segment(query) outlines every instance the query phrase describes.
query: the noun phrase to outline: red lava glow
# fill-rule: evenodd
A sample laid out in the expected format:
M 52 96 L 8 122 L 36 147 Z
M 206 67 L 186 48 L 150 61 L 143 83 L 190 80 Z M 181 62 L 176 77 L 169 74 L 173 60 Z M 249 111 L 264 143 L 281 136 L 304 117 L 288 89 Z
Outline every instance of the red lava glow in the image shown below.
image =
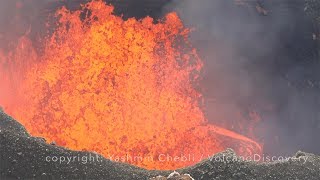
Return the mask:
M 191 165 L 211 155 L 231 147 L 241 155 L 251 155 L 262 151 L 260 144 L 244 136 L 223 128 L 208 123 L 201 108 L 202 96 L 194 87 L 198 80 L 203 64 L 197 53 L 188 40 L 188 30 L 176 13 L 169 13 L 163 19 L 156 23 L 149 16 L 139 21 L 133 18 L 126 20 L 112 14 L 114 8 L 100 1 L 94 1 L 83 5 L 81 10 L 70 11 L 65 8 L 59 9 L 56 13 L 58 21 L 54 33 L 49 36 L 42 41 L 44 47 L 43 51 L 37 51 L 27 36 L 23 36 L 17 44 L 16 48 L 9 51 L 0 50 L 0 103 L 8 113 L 21 122 L 32 135 L 44 137 L 48 142 L 54 141 L 59 145 L 74 150 L 96 151 L 106 157 L 127 155 L 154 158 L 127 162 L 148 169 L 175 169 Z M 192 155 L 196 161 L 163 161 L 158 157 L 163 154 L 173 156 Z M 79 18 L 85 9 L 90 11 L 85 17 Z

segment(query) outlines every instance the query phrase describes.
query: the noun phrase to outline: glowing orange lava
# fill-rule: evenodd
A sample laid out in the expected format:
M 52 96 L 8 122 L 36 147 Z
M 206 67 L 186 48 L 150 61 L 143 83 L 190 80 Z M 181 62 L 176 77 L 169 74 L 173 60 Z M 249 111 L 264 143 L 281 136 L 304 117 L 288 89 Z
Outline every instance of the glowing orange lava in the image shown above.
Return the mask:
M 143 157 L 127 163 L 150 169 L 174 169 L 194 164 L 210 155 L 224 150 L 228 147 L 232 147 L 239 153 L 243 155 L 249 155 L 253 153 L 261 153 L 261 146 L 254 141 L 236 133 L 213 125 L 208 124 L 200 107 L 201 95 L 195 88 L 199 73 L 202 67 L 202 62 L 196 51 L 190 44 L 187 37 L 189 32 L 184 26 L 176 13 L 170 13 L 162 20 L 155 24 L 153 19 L 148 17 L 141 20 L 132 19 L 124 20 L 120 17 L 113 15 L 113 7 L 106 5 L 101 1 L 93 1 L 83 6 L 81 10 L 71 12 L 65 8 L 57 10 L 58 26 L 52 36 L 44 41 L 44 50 L 40 53 L 35 51 L 30 40 L 26 37 L 21 38 L 16 49 L 9 52 L 0 52 L 0 79 L 2 86 L 0 93 L 0 103 L 10 115 L 19 120 L 28 130 L 32 135 L 44 137 L 49 141 L 54 141 L 59 145 L 75 150 L 85 150 L 98 152 L 108 158 L 122 156 Z M 164 155 L 173 157 L 191 154 L 195 161 L 176 161 L 164 159 Z M 83 8 L 91 11 L 84 17 L 80 18 L 83 14 Z

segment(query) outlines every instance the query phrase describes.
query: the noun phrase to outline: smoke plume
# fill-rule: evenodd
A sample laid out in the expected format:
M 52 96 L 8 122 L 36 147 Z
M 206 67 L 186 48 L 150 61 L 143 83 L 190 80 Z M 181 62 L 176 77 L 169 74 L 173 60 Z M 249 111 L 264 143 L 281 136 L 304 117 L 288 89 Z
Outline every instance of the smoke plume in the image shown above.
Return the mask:
M 314 30 L 311 21 L 304 12 L 305 2 L 298 0 L 294 1 L 278 0 L 260 1 L 238 0 L 233 1 L 217 0 L 203 0 L 199 1 L 189 0 L 181 1 L 177 0 L 168 5 L 165 11 L 177 11 L 187 26 L 194 28 L 191 38 L 205 62 L 202 85 L 206 103 L 206 110 L 208 121 L 240 132 L 249 124 L 253 122 L 249 112 L 255 112 L 261 116 L 261 120 L 256 126 L 254 132 L 264 144 L 266 153 L 275 154 L 291 154 L 299 150 L 309 151 L 320 154 L 320 146 L 315 143 L 319 134 L 320 123 L 319 118 L 319 72 L 315 69 L 319 68 L 316 43 L 312 36 Z M 244 120 L 239 119 L 239 113 L 248 118 Z M 249 132 L 245 129 L 243 133 Z

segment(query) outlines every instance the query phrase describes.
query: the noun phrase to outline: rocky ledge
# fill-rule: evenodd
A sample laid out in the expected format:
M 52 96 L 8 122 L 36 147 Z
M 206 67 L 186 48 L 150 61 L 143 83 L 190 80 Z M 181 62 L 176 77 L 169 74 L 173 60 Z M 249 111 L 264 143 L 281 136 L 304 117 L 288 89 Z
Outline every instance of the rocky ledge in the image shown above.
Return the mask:
M 271 161 L 266 157 L 264 157 L 265 162 L 260 162 L 248 161 L 238 156 L 230 149 L 215 155 L 206 160 L 199 163 L 194 166 L 174 171 L 150 171 L 127 164 L 110 161 L 95 153 L 73 151 L 51 144 L 47 144 L 42 137 L 32 137 L 21 124 L 0 110 L 0 179 L 69 179 L 88 179 L 137 180 L 156 179 L 163 180 L 168 179 L 172 180 L 177 179 L 185 180 L 192 179 L 198 180 L 202 179 L 205 180 L 212 179 L 216 180 L 235 179 L 269 180 L 276 179 L 281 180 L 283 179 L 316 180 L 320 179 L 320 157 L 309 153 L 299 152 L 293 156 L 275 161 Z M 99 157 L 100 161 L 85 163 L 82 161 L 60 162 L 53 159 L 48 160 L 48 157 Z

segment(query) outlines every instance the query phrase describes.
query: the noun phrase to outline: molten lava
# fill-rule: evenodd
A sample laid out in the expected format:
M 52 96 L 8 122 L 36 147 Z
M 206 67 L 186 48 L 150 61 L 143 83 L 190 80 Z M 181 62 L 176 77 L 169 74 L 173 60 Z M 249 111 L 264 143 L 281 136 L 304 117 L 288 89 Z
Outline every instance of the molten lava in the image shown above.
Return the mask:
M 113 7 L 106 5 L 101 1 L 94 1 L 83 5 L 81 10 L 71 12 L 64 7 L 56 12 L 58 22 L 53 33 L 43 41 L 44 51 L 36 51 L 29 39 L 25 36 L 20 39 L 16 48 L 9 52 L 0 51 L 0 79 L 2 86 L 0 90 L 0 103 L 8 113 L 21 122 L 32 135 L 45 137 L 48 142 L 54 141 L 59 145 L 75 150 L 85 150 L 98 152 L 108 158 L 125 156 L 142 157 L 142 159 L 127 162 L 147 169 L 174 169 L 194 164 L 210 155 L 224 150 L 228 147 L 232 147 L 242 155 L 249 155 L 262 152 L 261 146 L 254 141 L 236 133 L 207 123 L 200 105 L 202 96 L 195 88 L 202 66 L 202 62 L 196 51 L 190 44 L 187 37 L 189 32 L 184 26 L 176 13 L 170 13 L 162 20 L 156 23 L 149 17 L 140 20 L 132 19 L 124 20 L 120 17 L 113 15 Z M 185 155 L 192 155 L 195 161 L 172 161 L 159 159 L 160 155 L 180 156 Z

